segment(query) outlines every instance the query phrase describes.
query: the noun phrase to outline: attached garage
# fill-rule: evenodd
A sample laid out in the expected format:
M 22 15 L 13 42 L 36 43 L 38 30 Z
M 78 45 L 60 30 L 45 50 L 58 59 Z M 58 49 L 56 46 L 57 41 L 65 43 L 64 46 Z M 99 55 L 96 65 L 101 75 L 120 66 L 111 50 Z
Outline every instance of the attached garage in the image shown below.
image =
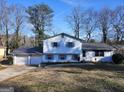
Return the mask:
M 28 57 L 22 56 L 14 56 L 13 60 L 15 60 L 13 62 L 15 63 L 13 64 L 24 65 L 28 64 Z
M 31 57 L 30 58 L 30 64 L 35 65 L 37 65 L 41 63 L 42 61 L 42 57 L 40 56 L 33 56 Z
M 13 64 L 16 65 L 37 65 L 41 63 L 42 61 L 42 51 L 40 50 L 43 50 L 38 47 L 34 47 L 32 48 L 19 48 L 15 50 L 12 54 L 13 54 Z

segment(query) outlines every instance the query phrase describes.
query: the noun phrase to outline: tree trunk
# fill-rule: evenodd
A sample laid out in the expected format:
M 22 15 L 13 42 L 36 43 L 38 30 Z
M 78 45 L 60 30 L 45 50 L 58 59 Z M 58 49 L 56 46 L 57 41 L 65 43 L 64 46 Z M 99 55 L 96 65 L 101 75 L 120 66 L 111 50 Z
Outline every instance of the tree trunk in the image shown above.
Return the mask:
M 9 38 L 8 33 L 8 26 L 6 24 L 6 57 L 8 54 L 9 47 L 8 40 L 8 36 Z
M 105 33 L 103 36 L 103 42 L 106 43 L 107 43 L 107 35 Z
M 102 33 L 103 31 L 103 43 L 107 43 L 107 32 L 108 32 L 106 28 L 103 28 Z
M 80 25 L 78 22 L 76 28 L 75 33 L 75 37 L 78 38 L 79 38 L 79 33 L 80 29 L 79 25 Z
M 16 48 L 20 47 L 19 46 L 19 27 L 17 27 L 16 32 Z
M 119 41 L 120 37 L 119 38 L 119 33 L 117 33 L 116 38 L 116 42 L 118 45 Z
M 88 33 L 87 38 L 87 42 L 89 42 L 91 38 L 91 33 Z

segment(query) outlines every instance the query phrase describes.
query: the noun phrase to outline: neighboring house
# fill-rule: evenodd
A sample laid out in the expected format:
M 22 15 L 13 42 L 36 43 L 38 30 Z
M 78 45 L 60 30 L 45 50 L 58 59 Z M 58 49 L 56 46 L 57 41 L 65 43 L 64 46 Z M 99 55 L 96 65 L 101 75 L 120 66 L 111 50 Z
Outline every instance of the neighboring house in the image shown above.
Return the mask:
M 2 60 L 5 56 L 6 50 L 5 52 L 6 49 L 3 45 L 0 37 L 0 60 Z
M 99 61 L 108 62 L 112 61 L 111 58 L 111 57 L 113 53 L 113 47 L 110 46 L 105 44 L 97 43 L 96 44 L 90 43 L 86 43 L 82 40 L 69 35 L 64 33 L 62 33 L 51 37 L 44 40 L 43 41 L 43 48 L 44 49 L 35 47 L 33 48 L 20 48 L 16 50 L 12 53 L 13 55 L 14 64 L 23 65 L 25 64 L 30 65 L 30 64 L 34 65 L 42 63 L 48 63 L 65 62 L 71 62 L 88 61 L 94 61 L 98 62 Z

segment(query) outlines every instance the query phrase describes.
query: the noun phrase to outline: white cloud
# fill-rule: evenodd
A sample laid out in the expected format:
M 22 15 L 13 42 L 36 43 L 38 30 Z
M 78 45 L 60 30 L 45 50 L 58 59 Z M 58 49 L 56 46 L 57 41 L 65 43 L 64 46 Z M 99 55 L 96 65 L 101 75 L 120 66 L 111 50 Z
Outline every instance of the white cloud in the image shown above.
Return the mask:
M 77 6 L 86 7 L 92 7 L 97 0 L 59 0 L 62 2 L 73 7 Z M 98 2 L 97 1 L 97 3 L 98 3 Z
M 77 6 L 78 5 L 82 6 L 86 7 L 84 6 L 89 7 L 93 7 L 100 6 L 98 7 L 104 6 L 102 7 L 107 6 L 111 6 L 112 8 L 111 2 L 115 2 L 113 4 L 113 6 L 122 5 L 124 4 L 124 0 L 60 0 L 60 1 L 72 6 Z
M 67 4 L 72 6 L 76 6 L 80 4 L 82 1 L 80 0 L 59 0 Z

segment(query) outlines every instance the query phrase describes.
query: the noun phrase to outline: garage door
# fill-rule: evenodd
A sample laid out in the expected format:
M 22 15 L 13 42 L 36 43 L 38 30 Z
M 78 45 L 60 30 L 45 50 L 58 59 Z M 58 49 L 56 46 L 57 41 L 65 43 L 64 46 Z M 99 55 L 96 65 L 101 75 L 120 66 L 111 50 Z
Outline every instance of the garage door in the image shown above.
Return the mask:
M 26 65 L 28 62 L 28 57 L 16 57 L 18 56 L 14 57 L 14 64 L 17 65 Z
M 33 56 L 35 57 L 31 57 L 30 62 L 31 65 L 37 65 L 41 63 L 42 61 L 42 57 L 40 56 Z

